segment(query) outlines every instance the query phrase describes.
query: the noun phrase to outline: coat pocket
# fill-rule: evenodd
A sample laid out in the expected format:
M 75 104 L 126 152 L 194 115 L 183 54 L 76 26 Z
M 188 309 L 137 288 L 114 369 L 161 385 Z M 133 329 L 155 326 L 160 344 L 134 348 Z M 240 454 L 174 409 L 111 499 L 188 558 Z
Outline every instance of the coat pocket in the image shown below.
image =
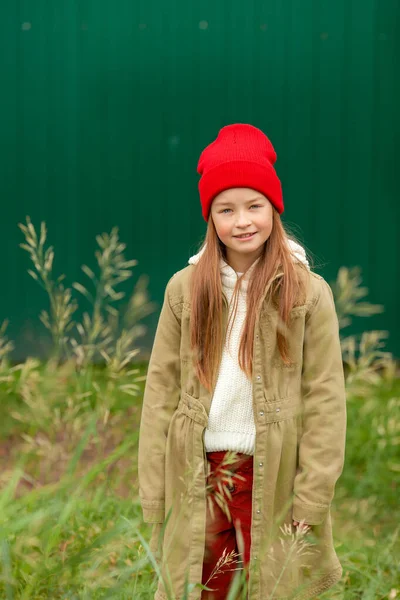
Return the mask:
M 259 415 L 265 423 L 277 422 L 293 418 L 301 415 L 302 409 L 301 399 L 300 395 L 295 395 L 277 399 L 275 398 L 268 398 L 264 395 L 264 402 L 260 406 Z
M 201 508 L 204 504 L 205 484 L 204 459 L 202 451 L 202 436 L 207 419 L 207 415 L 203 406 L 199 400 L 183 392 L 172 418 L 168 430 L 165 462 L 166 520 L 162 554 L 165 568 L 169 572 L 165 577 L 172 579 L 172 585 L 176 597 L 181 597 L 182 593 L 181 588 L 185 580 L 187 568 L 199 563 L 191 556 L 199 546 L 198 538 L 204 538 L 205 525 L 202 521 L 202 512 Z
M 198 464 L 199 457 L 195 456 L 197 448 L 202 439 L 202 433 L 207 423 L 207 414 L 204 407 L 200 401 L 183 391 L 177 407 L 172 417 L 168 431 L 166 448 L 165 469 L 166 512 L 172 507 L 173 511 L 185 501 L 190 502 L 193 492 L 193 483 L 198 475 Z M 203 460 L 202 454 L 199 460 Z

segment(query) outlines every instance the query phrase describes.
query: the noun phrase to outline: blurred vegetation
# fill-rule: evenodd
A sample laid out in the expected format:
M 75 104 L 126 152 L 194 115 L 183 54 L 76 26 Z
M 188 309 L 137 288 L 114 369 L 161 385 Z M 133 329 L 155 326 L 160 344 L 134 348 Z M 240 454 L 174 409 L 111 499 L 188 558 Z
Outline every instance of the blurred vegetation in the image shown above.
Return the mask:
M 6 599 L 87 599 L 108 598 L 150 600 L 154 595 L 158 567 L 148 549 L 149 527 L 142 523 L 137 486 L 137 443 L 141 404 L 147 364 L 138 362 L 137 340 L 146 332 L 140 321 L 155 309 L 148 298 L 146 278 L 139 278 L 123 313 L 117 305 L 124 295 L 116 289 L 121 282 L 131 280 L 136 260 L 125 260 L 117 229 L 97 237 L 97 274 L 86 266 L 81 267 L 90 284 L 75 283 L 69 288 L 64 287 L 63 276 L 53 277 L 54 248 L 45 248 L 47 233 L 44 223 L 37 234 L 28 217 L 26 225 L 20 225 L 26 241 L 22 246 L 30 255 L 34 269 L 29 273 L 45 290 L 50 306 L 39 316 L 52 337 L 55 351 L 44 363 L 30 357 L 20 364 L 12 364 L 9 358 L 13 345 L 6 337 L 6 320 L 0 328 L 0 384 L 1 404 L 0 437 L 0 597 Z M 400 598 L 399 542 L 400 422 L 400 378 L 394 359 L 383 348 L 388 332 L 366 331 L 360 336 L 344 336 L 352 317 L 366 317 L 384 309 L 361 301 L 369 291 L 361 285 L 361 271 L 342 267 L 332 285 L 340 324 L 348 402 L 348 425 L 345 468 L 337 486 L 332 515 L 335 546 L 344 570 L 343 579 L 319 598 L 326 599 Z M 74 319 L 79 302 L 74 294 L 85 298 L 91 308 L 78 323 Z

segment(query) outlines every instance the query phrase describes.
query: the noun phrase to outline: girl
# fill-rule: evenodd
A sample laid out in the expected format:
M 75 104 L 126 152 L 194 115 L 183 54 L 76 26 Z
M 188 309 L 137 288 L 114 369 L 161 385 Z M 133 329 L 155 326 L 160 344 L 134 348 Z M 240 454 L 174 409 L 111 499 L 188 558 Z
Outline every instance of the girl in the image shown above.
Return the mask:
M 151 355 L 145 389 L 139 439 L 139 487 L 144 520 L 154 525 L 151 548 L 160 540 L 162 573 L 155 600 L 181 599 L 188 584 L 204 583 L 209 591 L 191 585 L 189 599 L 225 600 L 236 568 L 245 570 L 248 600 L 275 598 L 308 599 L 321 593 L 340 579 L 343 571 L 333 546 L 330 509 L 335 485 L 343 469 L 346 426 L 346 401 L 338 322 L 331 288 L 321 276 L 310 270 L 303 248 L 287 235 L 280 217 L 284 209 L 281 185 L 274 168 L 276 154 L 270 141 L 260 129 L 243 123 L 222 127 L 215 141 L 204 149 L 198 163 L 200 202 L 208 230 L 199 253 L 168 280 Z

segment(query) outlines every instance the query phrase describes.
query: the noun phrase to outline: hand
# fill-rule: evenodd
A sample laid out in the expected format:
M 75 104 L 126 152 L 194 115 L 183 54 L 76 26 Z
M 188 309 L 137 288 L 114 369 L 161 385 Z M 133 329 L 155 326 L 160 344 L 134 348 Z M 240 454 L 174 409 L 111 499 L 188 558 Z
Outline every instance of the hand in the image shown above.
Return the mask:
M 299 525 L 301 530 L 302 528 L 306 533 L 306 531 L 311 530 L 311 528 L 312 526 L 307 524 L 302 521 L 303 522 L 300 522 L 293 520 L 293 526 L 297 528 Z

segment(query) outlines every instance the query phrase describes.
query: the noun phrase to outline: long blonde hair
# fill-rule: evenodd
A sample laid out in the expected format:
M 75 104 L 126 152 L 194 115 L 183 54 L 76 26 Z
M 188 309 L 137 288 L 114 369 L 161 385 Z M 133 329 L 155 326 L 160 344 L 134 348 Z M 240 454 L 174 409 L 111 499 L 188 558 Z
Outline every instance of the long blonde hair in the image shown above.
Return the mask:
M 274 280 L 266 296 L 267 300 L 272 299 L 278 307 L 278 314 L 283 327 L 278 327 L 277 336 L 277 345 L 282 359 L 286 365 L 290 363 L 285 328 L 289 321 L 291 311 L 294 306 L 301 303 L 305 297 L 305 284 L 294 264 L 292 254 L 287 242 L 289 238 L 288 232 L 284 227 L 279 214 L 273 206 L 273 225 L 270 237 L 265 243 L 260 258 L 255 265 L 247 289 L 247 312 L 239 347 L 239 366 L 251 379 L 253 367 L 253 348 L 255 324 L 260 301 L 264 295 L 266 287 L 281 266 L 284 275 Z M 220 258 L 226 259 L 226 248 L 218 237 L 213 220 L 210 214 L 206 235 L 201 247 L 204 251 L 194 269 L 190 282 L 191 309 L 190 332 L 190 342 L 197 376 L 203 386 L 211 392 L 215 384 L 224 344 L 223 329 L 223 299 L 220 269 Z M 233 321 L 236 314 L 238 293 L 244 273 L 237 281 L 234 291 L 235 306 Z M 290 239 L 296 241 L 294 235 L 290 232 Z M 304 269 L 309 270 L 303 263 L 298 262 Z

